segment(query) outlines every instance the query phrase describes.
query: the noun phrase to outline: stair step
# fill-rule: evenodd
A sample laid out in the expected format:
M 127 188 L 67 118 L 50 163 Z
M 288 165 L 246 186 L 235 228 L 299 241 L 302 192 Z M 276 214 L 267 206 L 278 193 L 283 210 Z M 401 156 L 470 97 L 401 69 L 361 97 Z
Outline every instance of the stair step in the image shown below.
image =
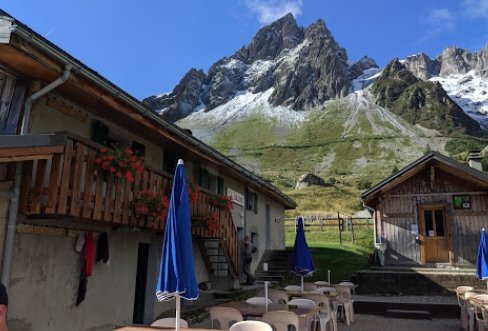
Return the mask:
M 276 276 L 274 275 L 280 276 L 285 274 L 288 273 L 288 270 L 282 271 L 269 271 L 267 272 L 259 270 L 255 272 L 256 275 L 263 276 Z
M 206 240 L 203 242 L 203 246 L 206 248 L 218 248 L 220 243 L 220 241 L 214 240 Z
M 389 309 L 385 312 L 387 317 L 396 318 L 417 319 L 432 319 L 431 313 L 429 311 L 417 310 L 395 309 Z
M 256 280 L 268 281 L 272 281 L 283 282 L 285 278 L 284 276 L 280 276 L 276 275 L 277 276 L 255 276 Z

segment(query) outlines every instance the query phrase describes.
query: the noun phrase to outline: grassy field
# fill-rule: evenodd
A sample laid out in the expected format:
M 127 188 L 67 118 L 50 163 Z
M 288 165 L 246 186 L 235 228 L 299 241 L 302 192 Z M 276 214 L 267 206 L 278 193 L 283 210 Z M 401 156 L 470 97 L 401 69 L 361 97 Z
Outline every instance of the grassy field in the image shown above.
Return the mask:
M 351 232 L 346 231 L 342 232 L 342 245 L 339 241 L 339 233 L 337 229 L 327 229 L 324 231 L 318 231 L 306 232 L 306 239 L 312 253 L 316 270 L 313 276 L 306 278 L 305 281 L 327 280 L 327 271 L 331 269 L 331 282 L 337 282 L 348 279 L 358 271 L 369 266 L 373 249 L 373 231 L 371 227 L 362 226 L 355 229 L 355 241 L 353 245 Z M 292 249 L 294 244 L 295 236 L 294 231 L 290 228 L 286 233 L 286 243 L 287 249 Z M 300 278 L 296 276 L 290 275 L 286 282 L 299 284 Z
M 236 122 L 218 132 L 209 143 L 214 147 L 235 161 L 264 178 L 297 201 L 299 205 L 295 212 L 302 215 L 312 212 L 325 212 L 337 210 L 347 213 L 353 213 L 361 208 L 358 197 L 361 191 L 391 174 L 395 168 L 401 168 L 409 159 L 404 159 L 405 153 L 399 151 L 404 148 L 411 149 L 413 144 L 409 138 L 405 137 L 394 127 L 375 113 L 366 112 L 355 112 L 342 102 L 332 102 L 322 110 L 311 113 L 309 120 L 299 125 L 284 124 L 259 115 L 254 115 Z M 304 189 L 298 191 L 294 189 L 297 178 L 306 173 L 310 173 L 325 179 L 327 186 Z M 373 128 L 373 124 L 382 128 L 380 134 Z M 360 185 L 366 181 L 370 185 Z

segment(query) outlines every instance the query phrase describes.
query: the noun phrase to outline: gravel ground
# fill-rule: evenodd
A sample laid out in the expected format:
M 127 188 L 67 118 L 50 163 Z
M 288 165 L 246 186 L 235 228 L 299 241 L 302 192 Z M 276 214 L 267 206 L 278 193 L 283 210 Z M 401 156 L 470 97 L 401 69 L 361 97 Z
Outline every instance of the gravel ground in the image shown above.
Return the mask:
M 338 322 L 338 331 L 375 331 L 382 330 L 405 331 L 460 331 L 460 323 L 458 319 L 445 319 L 425 320 L 409 319 L 389 318 L 382 316 L 355 314 L 355 321 L 349 326 L 342 322 Z M 193 327 L 212 328 L 208 319 L 196 324 L 190 326 Z

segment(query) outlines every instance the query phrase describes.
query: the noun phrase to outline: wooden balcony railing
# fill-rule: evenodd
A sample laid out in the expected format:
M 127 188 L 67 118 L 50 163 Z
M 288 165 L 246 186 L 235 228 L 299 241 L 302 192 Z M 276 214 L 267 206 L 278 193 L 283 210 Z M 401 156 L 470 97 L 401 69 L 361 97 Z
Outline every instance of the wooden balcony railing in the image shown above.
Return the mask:
M 157 194 L 161 192 L 169 196 L 171 186 L 172 176 L 152 169 L 146 168 L 143 173 L 137 172 L 133 183 L 127 183 L 124 179 L 102 170 L 96 165 L 95 160 L 100 146 L 84 139 L 67 136 L 64 150 L 58 153 L 53 153 L 50 158 L 24 161 L 20 197 L 19 213 L 35 217 L 67 217 L 92 222 L 101 222 L 145 228 L 163 231 L 165 219 L 152 220 L 148 217 L 143 217 L 135 214 L 133 205 L 141 190 L 150 190 Z M 230 211 L 218 209 L 211 204 L 213 194 L 201 190 L 198 200 L 191 205 L 192 220 L 196 220 L 199 216 L 213 212 L 217 214 L 220 221 L 218 227 L 214 229 L 207 229 L 200 227 L 192 227 L 193 236 L 207 238 L 219 238 L 226 253 L 232 273 L 237 275 L 239 263 L 239 242 Z

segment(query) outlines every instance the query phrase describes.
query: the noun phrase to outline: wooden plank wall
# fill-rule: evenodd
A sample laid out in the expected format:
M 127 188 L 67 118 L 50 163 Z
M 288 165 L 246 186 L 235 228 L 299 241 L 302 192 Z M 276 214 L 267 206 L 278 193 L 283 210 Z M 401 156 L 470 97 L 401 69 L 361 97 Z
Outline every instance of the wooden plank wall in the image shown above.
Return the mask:
M 411 223 L 418 223 L 418 206 L 422 204 L 432 204 L 441 203 L 449 205 L 447 212 L 451 220 L 451 227 L 453 235 L 453 248 L 457 262 L 468 262 L 473 263 L 476 256 L 479 239 L 479 232 L 482 227 L 488 228 L 488 194 L 472 194 L 472 209 L 468 211 L 455 210 L 452 206 L 453 195 L 445 193 L 480 192 L 485 190 L 475 184 L 460 179 L 437 168 L 435 172 L 435 184 L 431 190 L 430 179 L 430 169 L 428 168 L 388 192 L 379 206 L 381 225 L 378 236 L 383 232 L 389 245 L 389 252 L 386 257 L 386 264 L 420 263 L 420 247 L 415 241 L 415 235 L 411 233 Z M 442 193 L 437 195 L 431 193 Z

